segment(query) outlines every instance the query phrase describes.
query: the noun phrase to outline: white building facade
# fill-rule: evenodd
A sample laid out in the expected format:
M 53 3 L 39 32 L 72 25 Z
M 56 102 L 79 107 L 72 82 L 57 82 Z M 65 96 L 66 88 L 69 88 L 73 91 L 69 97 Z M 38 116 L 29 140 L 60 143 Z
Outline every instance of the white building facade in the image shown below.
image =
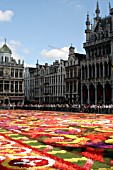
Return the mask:
M 20 104 L 24 102 L 24 62 L 21 63 L 19 59 L 17 64 L 16 60 L 12 58 L 12 52 L 5 42 L 5 43 L 0 49 L 0 103 L 2 104 L 6 104 L 6 105 L 14 103 L 17 104 L 21 103 Z

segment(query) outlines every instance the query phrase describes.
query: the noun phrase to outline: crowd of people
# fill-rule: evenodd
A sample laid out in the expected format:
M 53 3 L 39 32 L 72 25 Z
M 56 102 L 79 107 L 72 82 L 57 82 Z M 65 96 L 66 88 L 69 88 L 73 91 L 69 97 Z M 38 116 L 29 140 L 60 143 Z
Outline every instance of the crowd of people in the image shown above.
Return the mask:
M 109 113 L 107 114 L 111 113 L 112 115 L 113 111 L 113 104 L 105 104 L 101 105 L 97 104 L 99 105 L 89 104 L 91 105 L 85 104 L 82 105 L 78 104 L 27 104 L 29 105 L 25 104 L 27 105 L 19 104 L 16 105 L 14 104 L 10 105 L 8 105 L 6 106 L 2 105 L 2 110 L 3 108 L 8 109 L 6 108 L 11 109 L 20 109 L 31 110 L 29 109 L 36 110 L 43 110 L 48 111 L 46 110 L 55 111 L 63 111 L 76 112 L 91 113 L 107 113 L 105 114 Z

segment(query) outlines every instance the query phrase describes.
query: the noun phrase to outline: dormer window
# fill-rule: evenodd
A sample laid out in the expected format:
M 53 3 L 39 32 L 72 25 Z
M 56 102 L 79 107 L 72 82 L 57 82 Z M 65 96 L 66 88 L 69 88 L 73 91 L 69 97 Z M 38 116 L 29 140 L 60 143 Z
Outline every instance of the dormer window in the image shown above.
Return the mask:
M 3 62 L 3 55 L 1 58 L 1 62 Z
M 8 58 L 9 57 L 5 56 L 5 62 L 8 62 Z
M 72 66 L 72 59 L 70 62 L 70 66 Z

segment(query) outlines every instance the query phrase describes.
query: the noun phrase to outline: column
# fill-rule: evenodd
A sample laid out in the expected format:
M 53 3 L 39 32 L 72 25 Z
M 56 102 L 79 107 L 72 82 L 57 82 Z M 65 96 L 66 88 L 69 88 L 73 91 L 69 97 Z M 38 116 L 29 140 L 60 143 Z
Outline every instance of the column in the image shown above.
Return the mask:
M 18 82 L 18 93 L 19 91 L 19 80 Z
M 89 65 L 88 63 L 87 70 L 87 77 L 89 80 Z
M 11 80 L 9 80 L 9 94 L 11 91 Z
M 15 92 L 15 80 L 14 82 L 14 94 Z
M 97 67 L 95 62 L 95 78 L 97 78 Z
M 3 93 L 4 91 L 4 79 L 3 81 Z
M 22 81 L 22 93 L 24 93 L 24 81 Z
M 72 77 L 75 77 L 74 73 L 74 69 L 73 68 L 73 73 Z M 76 74 L 77 74 L 77 73 L 76 72 Z
M 104 61 L 103 64 L 103 78 L 105 76 L 105 72 Z
M 81 81 L 83 79 L 82 74 L 82 66 L 81 69 Z
M 101 71 L 100 62 L 99 65 L 99 78 L 101 78 L 101 74 L 100 76 Z

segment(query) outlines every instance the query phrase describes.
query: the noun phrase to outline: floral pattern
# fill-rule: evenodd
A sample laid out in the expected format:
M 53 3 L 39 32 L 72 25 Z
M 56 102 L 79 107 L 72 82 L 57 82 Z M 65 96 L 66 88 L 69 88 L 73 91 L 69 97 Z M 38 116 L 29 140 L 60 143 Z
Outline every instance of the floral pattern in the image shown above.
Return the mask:
M 95 169 L 102 170 L 108 170 L 113 169 L 113 115 L 105 114 L 97 114 L 60 112 L 39 111 L 35 111 L 29 110 L 30 111 L 20 110 L 1 110 L 0 113 L 0 169 L 7 170 L 11 170 L 15 169 L 20 170 L 49 170 L 76 170 L 91 170 Z

